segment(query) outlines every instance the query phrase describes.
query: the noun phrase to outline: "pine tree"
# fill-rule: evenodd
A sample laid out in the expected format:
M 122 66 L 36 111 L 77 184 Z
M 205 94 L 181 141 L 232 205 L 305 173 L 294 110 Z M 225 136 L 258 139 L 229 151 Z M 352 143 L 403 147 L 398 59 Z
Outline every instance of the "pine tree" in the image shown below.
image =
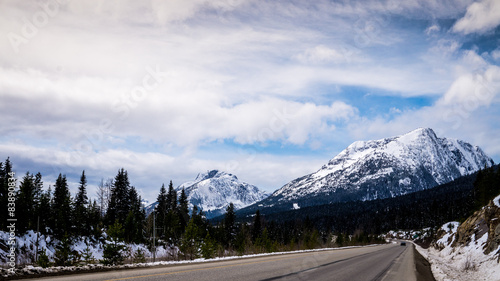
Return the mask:
M 88 204 L 88 200 L 86 188 L 87 182 L 85 171 L 83 171 L 80 180 L 80 184 L 78 188 L 78 192 L 75 198 L 74 207 L 74 220 L 76 224 L 75 228 L 78 235 L 87 236 L 89 233 L 89 222 L 90 224 L 89 217 L 87 212 Z
M 114 181 L 113 187 L 111 191 L 111 196 L 106 216 L 106 221 L 108 225 L 112 225 L 116 219 L 122 225 L 124 224 L 129 211 L 129 195 L 130 185 L 127 172 L 122 168 L 118 173 Z
M 65 233 L 71 233 L 71 229 L 72 223 L 70 214 L 72 213 L 71 198 L 67 182 L 65 175 L 59 174 L 55 184 L 53 203 L 52 210 L 53 208 L 54 223 L 52 231 L 57 239 L 62 239 Z

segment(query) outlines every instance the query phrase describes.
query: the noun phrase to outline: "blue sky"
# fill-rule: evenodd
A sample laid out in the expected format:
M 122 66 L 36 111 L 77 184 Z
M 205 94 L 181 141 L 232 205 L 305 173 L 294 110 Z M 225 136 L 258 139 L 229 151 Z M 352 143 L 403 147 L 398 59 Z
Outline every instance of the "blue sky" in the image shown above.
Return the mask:
M 494 0 L 346 1 L 179 0 L 123 1 L 41 1 L 36 3 L 8 0 L 0 4 L 0 152 L 1 161 L 10 155 L 18 174 L 42 172 L 46 186 L 51 185 L 59 172 L 67 175 L 74 191 L 81 171 L 86 169 L 91 197 L 99 180 L 114 177 L 120 167 L 128 170 L 131 182 L 147 200 L 153 200 L 162 184 L 172 180 L 176 186 L 207 170 L 218 169 L 235 174 L 241 179 L 271 192 L 295 178 L 315 171 L 354 141 L 376 139 L 402 134 L 419 127 L 432 127 L 439 136 L 462 139 L 479 146 L 498 163 L 500 159 L 500 47 L 500 2 Z

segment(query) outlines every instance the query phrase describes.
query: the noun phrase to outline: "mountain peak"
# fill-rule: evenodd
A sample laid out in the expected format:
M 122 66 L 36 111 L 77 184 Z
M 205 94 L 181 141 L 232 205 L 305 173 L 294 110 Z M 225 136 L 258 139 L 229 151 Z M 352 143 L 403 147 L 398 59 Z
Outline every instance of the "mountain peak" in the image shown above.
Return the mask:
M 236 210 L 266 198 L 269 195 L 261 191 L 257 187 L 241 181 L 234 175 L 218 170 L 210 170 L 205 173 L 198 174 L 195 180 L 180 185 L 177 190 L 184 189 L 191 206 L 195 205 L 203 210 L 208 218 L 223 214 L 229 204 L 233 203 Z
M 271 204 L 287 202 L 291 204 L 300 201 L 310 205 L 359 200 L 369 200 L 393 197 L 433 187 L 453 180 L 461 176 L 472 173 L 484 167 L 493 165 L 493 161 L 479 148 L 463 141 L 437 137 L 434 131 L 430 128 L 420 128 L 399 136 L 376 140 L 354 142 L 332 159 L 316 172 L 294 180 L 273 193 L 267 200 Z
M 222 171 L 216 170 L 210 170 L 205 173 L 199 173 L 196 178 L 195 181 L 201 181 L 214 178 L 218 178 L 226 176 L 234 178 L 236 181 L 237 179 L 238 178 L 234 175 Z
M 433 129 L 429 128 L 418 128 L 398 137 L 399 138 L 407 138 L 411 139 L 426 138 L 437 139 L 437 137 Z

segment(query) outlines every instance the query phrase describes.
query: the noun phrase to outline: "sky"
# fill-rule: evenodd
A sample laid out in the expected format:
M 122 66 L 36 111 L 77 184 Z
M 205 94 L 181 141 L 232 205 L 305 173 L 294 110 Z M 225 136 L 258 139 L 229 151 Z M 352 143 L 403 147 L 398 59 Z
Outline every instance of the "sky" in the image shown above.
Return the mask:
M 66 174 L 74 195 L 82 170 L 87 174 L 89 195 L 95 198 L 95 188 L 101 179 L 113 178 L 120 168 L 127 169 L 131 183 L 146 200 L 154 201 L 162 184 L 171 181 L 177 186 L 208 170 L 217 169 L 237 175 L 239 179 L 271 192 L 298 177 L 314 172 L 354 141 L 376 139 L 400 135 L 420 127 L 430 127 L 441 137 L 461 139 L 479 146 L 498 164 L 500 157 L 500 1 L 438 0 L 395 1 L 391 0 L 336 1 L 189 0 L 103 1 L 51 0 L 31 1 L 1 0 L 0 8 L 0 162 L 9 157 L 19 178 L 24 174 L 41 172 L 45 186 L 53 185 L 58 173 Z

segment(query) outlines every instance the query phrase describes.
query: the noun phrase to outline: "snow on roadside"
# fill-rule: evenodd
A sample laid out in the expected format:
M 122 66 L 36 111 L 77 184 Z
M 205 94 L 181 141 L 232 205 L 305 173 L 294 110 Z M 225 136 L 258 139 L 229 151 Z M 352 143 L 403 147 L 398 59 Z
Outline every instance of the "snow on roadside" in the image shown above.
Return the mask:
M 450 230 L 447 226 L 451 223 L 447 223 L 442 226 L 442 229 L 447 231 L 444 237 L 437 241 L 444 247 L 441 251 L 432 247 L 425 249 L 417 245 L 415 245 L 420 254 L 426 258 L 431 264 L 432 271 L 437 281 L 448 281 L 455 280 L 460 281 L 479 280 L 500 281 L 500 266 L 494 254 L 498 251 L 493 251 L 488 255 L 483 254 L 483 248 L 487 241 L 488 237 L 488 232 L 481 237 L 477 238 L 473 235 L 469 244 L 465 246 L 451 247 L 453 240 L 448 238 L 455 235 L 457 228 L 453 222 L 452 224 L 454 227 Z

